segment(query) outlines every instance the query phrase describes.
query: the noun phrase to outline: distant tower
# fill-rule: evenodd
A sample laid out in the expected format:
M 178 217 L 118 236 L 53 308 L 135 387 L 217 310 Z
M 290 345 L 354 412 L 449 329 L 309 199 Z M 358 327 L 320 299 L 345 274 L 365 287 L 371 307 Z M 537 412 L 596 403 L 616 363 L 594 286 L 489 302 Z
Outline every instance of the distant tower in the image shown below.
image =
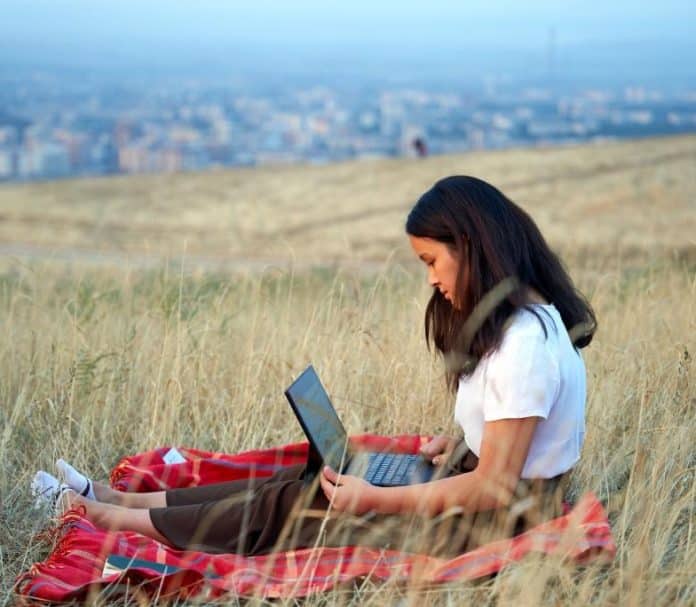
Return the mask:
M 556 32 L 555 27 L 551 26 L 548 31 L 547 50 L 547 78 L 549 86 L 553 87 L 555 85 L 556 71 Z

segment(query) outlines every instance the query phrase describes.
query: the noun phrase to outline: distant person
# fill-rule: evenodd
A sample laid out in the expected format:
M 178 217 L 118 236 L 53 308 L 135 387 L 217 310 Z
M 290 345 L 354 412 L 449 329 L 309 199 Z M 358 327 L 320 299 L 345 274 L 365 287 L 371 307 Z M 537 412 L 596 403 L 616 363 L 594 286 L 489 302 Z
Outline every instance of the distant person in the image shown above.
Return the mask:
M 413 140 L 413 147 L 418 157 L 427 157 L 428 153 L 427 143 L 420 137 L 418 137 Z
M 324 467 L 316 485 L 307 487 L 302 480 L 303 466 L 286 467 L 271 477 L 148 493 L 122 493 L 91 479 L 60 459 L 58 466 L 68 485 L 61 486 L 56 478 L 40 470 L 33 482 L 38 493 L 85 509 L 86 517 L 101 528 L 135 531 L 180 549 L 251 555 L 313 545 L 321 529 L 327 532 L 323 545 L 359 544 L 400 549 L 416 528 L 424 530 L 418 551 L 436 554 L 459 553 L 485 541 L 518 533 L 560 513 L 559 485 L 580 458 L 585 432 L 586 369 L 579 349 L 590 344 L 597 324 L 592 308 L 580 293 L 528 214 L 490 184 L 474 177 L 457 176 L 442 179 L 421 196 L 406 219 L 406 233 L 415 255 L 425 264 L 433 291 L 425 311 L 425 337 L 444 358 L 446 383 L 454 395 L 453 414 L 463 433 L 463 440 L 439 435 L 422 448 L 422 455 L 443 469 L 444 478 L 421 484 L 383 488 Z

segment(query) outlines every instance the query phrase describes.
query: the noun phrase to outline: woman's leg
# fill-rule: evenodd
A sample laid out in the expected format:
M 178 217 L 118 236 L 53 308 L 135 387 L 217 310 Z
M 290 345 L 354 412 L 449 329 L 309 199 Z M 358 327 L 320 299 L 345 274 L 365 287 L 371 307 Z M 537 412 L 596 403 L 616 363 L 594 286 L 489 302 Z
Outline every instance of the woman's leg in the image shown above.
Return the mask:
M 471 523 L 457 516 L 434 522 L 422 520 L 416 517 L 380 516 L 355 517 L 342 513 L 328 512 L 329 504 L 322 492 L 308 491 L 301 479 L 261 484 L 257 489 L 239 493 L 225 499 L 198 504 L 149 509 L 131 508 L 89 500 L 71 491 L 63 494 L 67 506 L 84 506 L 86 518 L 100 528 L 115 531 L 135 531 L 172 547 L 214 553 L 230 553 L 256 555 L 316 545 L 325 546 L 361 545 L 437 554 L 461 552 L 464 546 L 473 547 L 470 541 Z M 495 538 L 486 536 L 487 542 Z
M 171 545 L 170 541 L 157 530 L 152 523 L 148 509 L 130 508 L 88 499 L 70 490 L 64 493 L 62 498 L 64 506 L 68 508 L 82 505 L 85 509 L 86 518 L 98 527 L 111 531 L 135 531 L 163 543 Z
M 94 481 L 67 462 L 63 458 L 56 460 L 56 468 L 61 479 L 76 493 L 88 500 L 134 508 L 146 508 L 166 505 L 166 497 L 163 491 L 144 493 L 126 493 L 114 490 L 106 483 Z
M 180 506 L 198 504 L 226 499 L 236 494 L 255 490 L 266 484 L 275 482 L 301 479 L 304 473 L 305 464 L 279 468 L 272 476 L 257 476 L 253 475 L 248 478 L 187 488 L 173 489 L 166 491 L 166 506 Z
M 121 506 L 126 508 L 139 509 L 146 509 L 166 506 L 166 491 L 162 491 L 139 493 L 133 493 L 118 491 L 114 490 L 106 484 L 97 481 L 93 481 L 93 487 L 95 496 L 97 501 L 106 504 Z
M 99 501 L 86 498 L 72 491 L 65 492 L 63 499 L 66 506 L 84 506 L 86 518 L 100 528 L 117 531 L 135 531 L 161 542 L 175 547 L 202 550 L 215 553 L 223 552 L 248 554 L 268 552 L 278 543 L 295 542 L 298 538 L 303 546 L 313 539 L 319 528 L 328 503 L 322 494 L 323 501 L 317 507 L 308 524 L 298 523 L 292 536 L 282 530 L 293 508 L 303 503 L 299 496 L 312 496 L 302 479 L 303 466 L 288 467 L 272 477 L 255 478 L 181 490 L 171 492 L 179 501 L 194 500 L 192 504 L 148 507 L 129 507 L 109 502 L 120 500 L 122 496 L 137 498 L 130 502 L 145 505 L 148 499 L 162 503 L 170 492 L 158 492 L 150 494 L 121 494 L 100 483 L 94 486 Z M 221 497 L 203 503 L 195 503 L 203 497 Z
M 293 479 L 299 478 L 304 469 L 303 465 L 282 468 L 272 476 L 260 477 L 253 476 L 248 479 L 239 480 L 200 486 L 162 491 L 138 493 L 123 492 L 112 489 L 108 484 L 102 482 L 90 480 L 96 500 L 104 503 L 139 509 L 160 508 L 176 505 L 198 504 L 223 499 L 235 493 L 255 488 L 266 482 L 278 480 Z
M 148 510 L 154 527 L 177 548 L 198 550 L 215 553 L 257 554 L 270 551 L 279 541 L 288 537 L 282 530 L 296 505 L 311 501 L 314 491 L 306 486 L 302 478 L 303 466 L 287 467 L 272 477 L 238 481 L 198 488 L 200 493 L 188 490 L 178 490 L 167 492 L 168 504 L 166 508 L 155 508 Z M 203 496 L 205 488 L 216 498 L 203 502 L 184 503 L 184 499 Z M 312 520 L 309 524 L 318 526 L 320 521 Z M 321 515 L 326 510 L 322 504 Z

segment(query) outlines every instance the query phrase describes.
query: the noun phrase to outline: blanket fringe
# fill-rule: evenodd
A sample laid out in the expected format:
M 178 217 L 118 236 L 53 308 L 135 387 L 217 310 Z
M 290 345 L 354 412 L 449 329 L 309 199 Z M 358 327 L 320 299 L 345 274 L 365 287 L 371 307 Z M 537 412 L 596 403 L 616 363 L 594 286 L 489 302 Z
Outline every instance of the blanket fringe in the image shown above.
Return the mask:
M 46 570 L 54 569 L 69 552 L 72 543 L 69 533 L 76 523 L 83 521 L 86 514 L 86 509 L 84 505 L 77 505 L 62 514 L 56 521 L 54 525 L 45 529 L 33 536 L 38 542 L 52 545 L 51 551 L 44 561 L 32 564 L 28 571 L 18 576 L 13 586 L 14 592 L 24 596 L 28 594 L 25 590 L 26 585 Z

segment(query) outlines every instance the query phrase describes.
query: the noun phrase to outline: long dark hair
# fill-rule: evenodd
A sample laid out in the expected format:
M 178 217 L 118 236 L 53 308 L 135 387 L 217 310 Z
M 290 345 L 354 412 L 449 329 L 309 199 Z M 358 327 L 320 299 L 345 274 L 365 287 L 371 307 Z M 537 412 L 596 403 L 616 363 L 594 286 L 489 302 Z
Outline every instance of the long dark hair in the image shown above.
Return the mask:
M 468 176 L 453 176 L 442 179 L 420 197 L 407 218 L 406 231 L 409 235 L 433 239 L 448 245 L 460 259 L 455 298 L 458 303 L 456 309 L 436 288 L 427 306 L 425 316 L 425 339 L 444 355 L 448 364 L 446 376 L 449 389 L 456 391 L 459 378 L 473 372 L 479 360 L 499 346 L 508 320 L 517 309 L 525 308 L 536 315 L 546 334 L 546 328 L 536 310 L 528 305 L 527 287 L 534 289 L 556 307 L 576 348 L 583 348 L 591 343 L 597 324 L 592 307 L 577 290 L 558 257 L 550 248 L 531 217 L 496 188 L 483 180 Z

